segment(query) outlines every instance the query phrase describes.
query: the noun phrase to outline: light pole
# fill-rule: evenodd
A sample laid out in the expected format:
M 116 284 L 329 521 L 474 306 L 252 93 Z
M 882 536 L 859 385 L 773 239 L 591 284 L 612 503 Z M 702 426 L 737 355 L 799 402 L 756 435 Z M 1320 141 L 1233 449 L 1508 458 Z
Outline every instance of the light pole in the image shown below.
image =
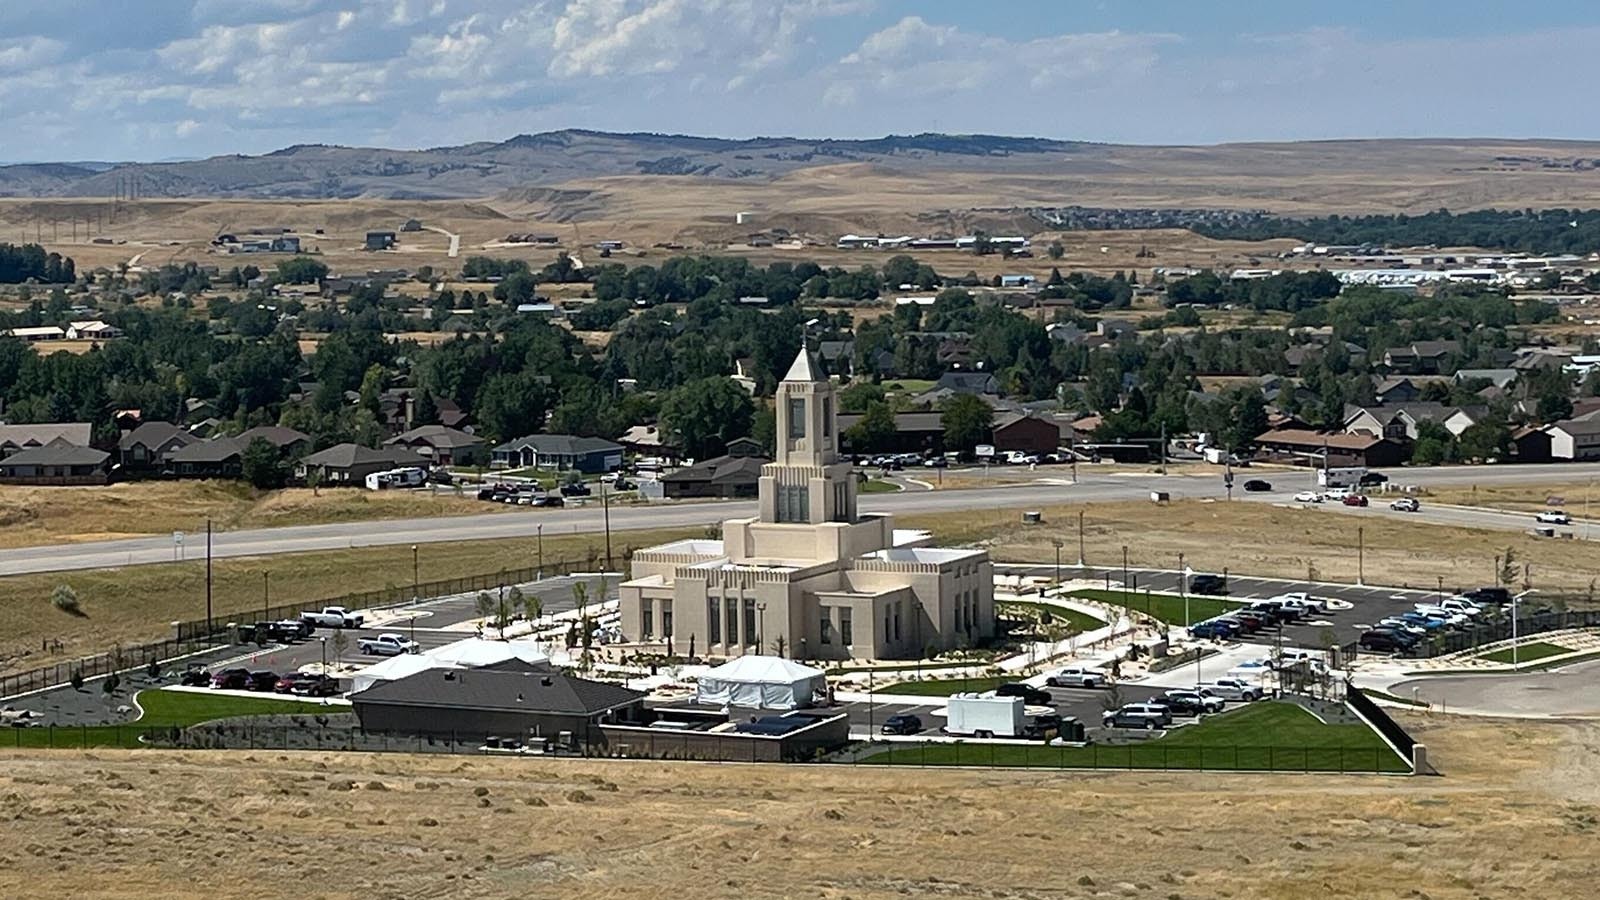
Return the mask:
M 411 547 L 413 559 L 413 604 L 417 603 L 420 599 L 419 570 L 419 564 L 418 545 L 414 544 Z
M 207 517 L 206 524 L 206 632 L 208 636 L 212 633 L 213 607 L 212 547 L 212 520 Z
M 1358 575 L 1356 584 L 1359 586 L 1364 586 L 1364 527 L 1359 525 L 1357 530 L 1358 536 Z
M 263 619 L 270 617 L 270 571 L 263 571 Z
M 1127 545 L 1122 545 L 1123 571 L 1124 576 L 1123 581 L 1124 590 L 1127 590 L 1129 583 L 1128 558 L 1128 549 Z
M 542 579 L 543 558 L 542 541 L 542 522 L 536 524 L 537 556 L 537 570 L 536 577 Z
M 1052 543 L 1055 551 L 1055 575 L 1054 579 L 1057 587 L 1061 585 L 1061 551 L 1064 543 L 1058 539 L 1052 539 Z
M 764 614 L 768 604 L 761 602 L 756 604 L 758 615 L 758 651 L 763 652 L 765 647 L 764 640 Z
M 1518 649 L 1518 619 L 1517 612 L 1518 606 L 1524 597 L 1537 592 L 1537 589 L 1530 588 L 1514 596 L 1511 601 L 1512 613 L 1512 665 L 1514 672 L 1519 668 Z
M 1085 564 L 1084 522 L 1085 512 L 1080 510 L 1078 514 L 1078 565 L 1081 569 Z
M 323 636 L 318 638 L 321 648 L 321 670 L 324 675 L 327 675 L 326 654 L 327 637 Z
M 1189 628 L 1191 624 L 1189 600 L 1187 596 L 1187 571 L 1184 565 L 1184 555 L 1181 551 L 1178 555 L 1180 582 L 1180 594 L 1183 598 L 1184 602 L 1185 616 L 1185 629 Z

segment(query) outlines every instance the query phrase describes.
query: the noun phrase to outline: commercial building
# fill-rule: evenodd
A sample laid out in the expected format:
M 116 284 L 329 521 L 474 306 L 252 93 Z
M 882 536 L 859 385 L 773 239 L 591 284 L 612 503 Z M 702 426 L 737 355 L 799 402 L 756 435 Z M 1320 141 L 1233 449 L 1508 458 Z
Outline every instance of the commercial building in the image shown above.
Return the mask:
M 721 540 L 687 540 L 638 551 L 632 559 L 632 578 L 621 585 L 621 627 L 625 641 L 641 648 L 724 657 L 763 653 L 801 659 L 878 659 L 918 657 L 926 647 L 949 648 L 988 639 L 994 632 L 992 565 L 985 551 L 930 548 L 928 533 L 894 529 L 892 516 L 857 512 L 857 482 L 848 462 L 840 460 L 835 390 L 812 355 L 803 349 L 777 388 L 777 459 L 763 466 L 758 489 L 758 517 L 724 521 Z

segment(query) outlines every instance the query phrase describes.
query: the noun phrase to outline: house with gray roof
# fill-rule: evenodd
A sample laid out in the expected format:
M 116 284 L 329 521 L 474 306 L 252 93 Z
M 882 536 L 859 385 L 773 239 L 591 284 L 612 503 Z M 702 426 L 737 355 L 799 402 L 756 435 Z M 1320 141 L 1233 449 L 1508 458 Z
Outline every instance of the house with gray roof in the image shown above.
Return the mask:
M 314 480 L 323 486 L 363 486 L 367 475 L 399 468 L 419 466 L 425 462 L 416 452 L 403 447 L 370 448 L 352 443 L 342 443 L 303 457 L 295 464 L 295 478 L 304 483 Z
M 436 465 L 475 465 L 481 462 L 484 456 L 484 442 L 479 438 L 466 432 L 441 425 L 427 425 L 414 428 L 386 441 L 385 446 L 410 449 Z
M 55 442 L 64 442 L 75 446 L 86 447 L 90 445 L 92 428 L 91 423 L 41 423 L 37 424 L 0 425 L 0 460 L 22 450 L 39 447 Z
M 623 448 L 620 444 L 602 438 L 552 434 L 534 434 L 501 444 L 491 451 L 492 465 L 503 468 L 538 468 L 562 471 L 573 470 L 585 473 L 597 473 L 616 470 L 622 466 Z
M 148 421 L 123 434 L 118 441 L 118 464 L 124 473 L 136 475 L 158 472 L 168 465 L 171 455 L 179 449 L 197 441 L 199 437 L 172 423 L 160 421 Z
M 76 446 L 61 439 L 47 444 L 20 450 L 0 460 L 0 482 L 11 484 L 50 485 L 82 485 L 105 484 L 108 479 L 109 453 L 89 447 Z
M 727 454 L 698 462 L 665 475 L 660 479 L 665 497 L 674 499 L 715 497 L 720 498 L 753 497 L 757 495 L 762 467 L 772 461 L 760 454 L 760 446 L 755 440 L 741 438 L 729 443 Z
M 242 457 L 246 446 L 235 437 L 223 436 L 188 444 L 173 451 L 169 456 L 164 473 L 182 478 L 239 478 L 242 473 Z

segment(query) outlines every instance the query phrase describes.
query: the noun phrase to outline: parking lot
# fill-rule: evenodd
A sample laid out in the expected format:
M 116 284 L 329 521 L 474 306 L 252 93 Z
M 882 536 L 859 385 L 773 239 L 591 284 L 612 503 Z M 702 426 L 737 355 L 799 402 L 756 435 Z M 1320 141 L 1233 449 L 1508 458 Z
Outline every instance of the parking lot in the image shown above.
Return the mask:
M 1368 586 L 1254 577 L 1228 573 L 1229 592 L 1224 599 L 1245 603 L 1288 592 L 1306 591 L 1314 597 L 1340 601 L 1349 606 L 1282 627 L 1283 645 L 1320 649 L 1327 645 L 1323 635 L 1331 627 L 1336 644 L 1343 645 L 1356 641 L 1363 630 L 1381 619 L 1412 610 L 1417 603 L 1433 602 L 1441 597 L 1439 592 L 1379 586 Z M 1179 593 L 1185 577 L 1176 571 L 1129 567 L 1125 589 L 1175 594 Z M 995 565 L 997 573 L 1052 577 L 1055 567 L 1048 565 L 1009 565 Z M 1092 577 L 1112 590 L 1124 589 L 1124 569 L 1092 569 Z M 1241 638 L 1248 643 L 1272 644 L 1278 640 L 1278 631 L 1264 631 Z M 1083 577 L 1075 566 L 1062 568 L 1064 578 Z M 1447 584 L 1443 596 L 1450 596 L 1455 590 Z

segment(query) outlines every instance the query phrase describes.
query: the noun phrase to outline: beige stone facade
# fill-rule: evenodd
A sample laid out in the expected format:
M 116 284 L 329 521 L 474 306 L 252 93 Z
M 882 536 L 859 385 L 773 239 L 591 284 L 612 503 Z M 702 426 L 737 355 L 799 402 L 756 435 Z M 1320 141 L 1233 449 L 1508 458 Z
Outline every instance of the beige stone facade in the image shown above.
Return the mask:
M 985 551 L 930 548 L 927 533 L 894 529 L 892 516 L 858 514 L 856 480 L 849 463 L 839 460 L 836 393 L 811 355 L 803 350 L 777 389 L 777 458 L 761 470 L 758 517 L 724 522 L 721 540 L 687 540 L 635 552 L 630 580 L 621 585 L 622 630 L 628 643 L 646 649 L 721 658 L 756 653 L 819 660 L 916 658 L 922 650 L 971 645 L 994 634 L 992 565 Z

